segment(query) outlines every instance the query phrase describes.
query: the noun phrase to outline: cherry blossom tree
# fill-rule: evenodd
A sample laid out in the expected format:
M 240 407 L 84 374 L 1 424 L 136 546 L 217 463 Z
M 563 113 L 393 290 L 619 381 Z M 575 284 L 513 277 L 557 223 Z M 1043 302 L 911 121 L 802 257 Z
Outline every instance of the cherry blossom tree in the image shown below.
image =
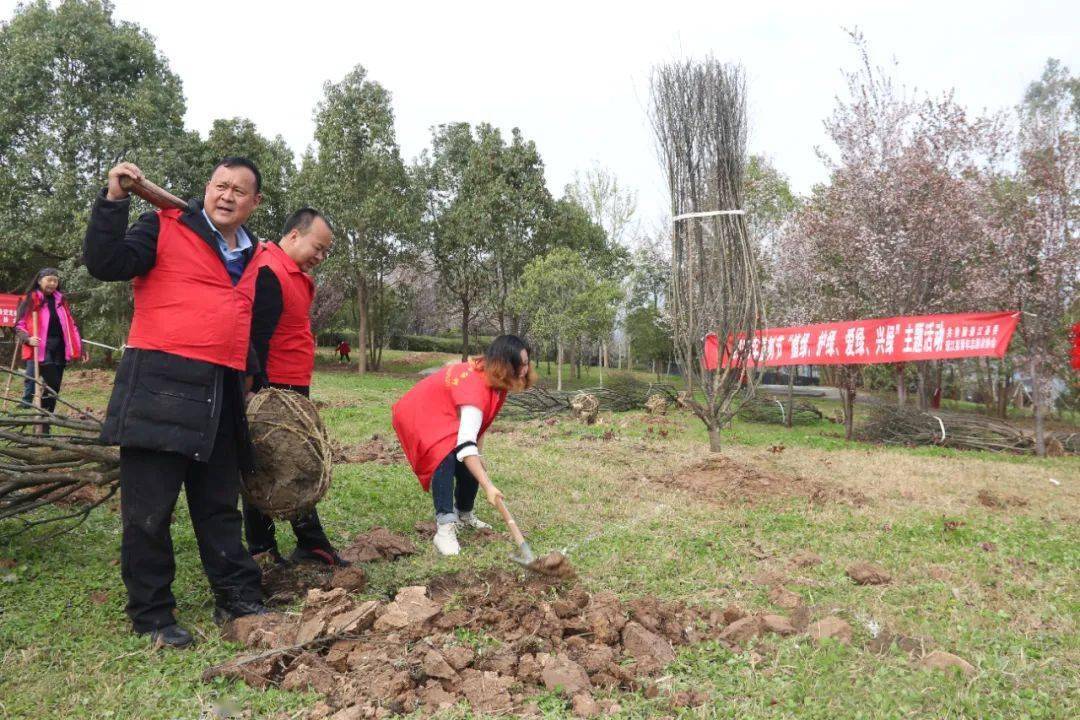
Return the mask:
M 1040 456 L 1046 453 L 1044 418 L 1050 377 L 1068 363 L 1068 315 L 1080 291 L 1080 83 L 1056 61 L 1050 60 L 1041 79 L 1030 86 L 1023 104 L 1017 109 L 1018 124 L 1013 145 L 1015 155 L 1002 172 L 986 179 L 986 224 L 992 240 L 992 256 L 981 270 L 978 296 L 1021 310 L 1022 314 L 1018 327 L 1023 363 L 1031 380 L 1036 434 L 1036 451 Z

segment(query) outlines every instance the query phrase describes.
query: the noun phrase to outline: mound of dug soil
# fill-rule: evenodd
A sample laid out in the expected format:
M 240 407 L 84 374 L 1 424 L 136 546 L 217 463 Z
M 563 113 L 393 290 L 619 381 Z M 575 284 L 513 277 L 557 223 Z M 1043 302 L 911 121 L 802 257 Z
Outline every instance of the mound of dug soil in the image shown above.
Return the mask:
M 805 497 L 814 505 L 837 502 L 858 506 L 865 505 L 869 500 L 860 492 L 819 482 L 806 481 L 799 477 L 774 474 L 736 461 L 722 455 L 716 455 L 666 475 L 650 478 L 654 481 L 692 493 L 696 496 L 723 503 L 739 502 L 753 503 L 774 498 Z
M 240 619 L 227 628 L 227 636 L 260 653 L 207 670 L 204 680 L 221 676 L 242 680 L 255 687 L 277 686 L 287 689 L 313 689 L 327 698 L 309 718 L 371 718 L 420 710 L 426 714 L 465 701 L 477 712 L 530 714 L 530 697 L 545 690 L 563 694 L 580 715 L 612 712 L 614 702 L 592 699 L 593 691 L 644 688 L 675 658 L 675 647 L 714 638 L 735 645 L 773 628 L 755 616 L 751 636 L 725 631 L 725 612 L 644 598 L 625 603 L 609 592 L 591 594 L 578 586 L 557 585 L 541 577 L 522 578 L 502 569 L 479 575 L 467 574 L 442 577 L 425 586 L 403 587 L 392 602 L 355 601 L 342 589 L 310 591 L 300 617 L 276 615 Z M 789 633 L 787 626 L 775 619 L 773 625 Z
M 258 556 L 263 571 L 262 585 L 268 604 L 275 605 L 289 604 L 305 594 L 311 589 L 327 590 L 339 588 L 354 592 L 362 591 L 366 581 L 363 571 L 357 564 L 371 562 L 392 561 L 404 556 L 415 554 L 417 550 L 412 540 L 381 527 L 375 527 L 369 531 L 356 536 L 348 546 L 340 551 L 341 557 L 355 564 L 348 568 L 333 568 L 321 563 L 302 562 L 285 565 L 276 565 L 269 556 Z
M 404 463 L 406 459 L 396 439 L 386 439 L 376 433 L 366 442 L 349 445 L 337 443 L 333 443 L 332 450 L 332 458 L 335 463 L 364 463 L 371 462 L 382 464 Z

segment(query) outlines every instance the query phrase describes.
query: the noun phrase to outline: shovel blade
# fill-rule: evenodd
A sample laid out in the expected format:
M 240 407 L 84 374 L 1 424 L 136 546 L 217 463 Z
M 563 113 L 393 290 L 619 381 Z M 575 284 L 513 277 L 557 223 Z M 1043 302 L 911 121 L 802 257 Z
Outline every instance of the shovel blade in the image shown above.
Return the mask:
M 509 557 L 514 562 L 525 566 L 529 566 L 535 561 L 535 557 L 528 543 L 524 542 L 518 546 L 518 553 Z

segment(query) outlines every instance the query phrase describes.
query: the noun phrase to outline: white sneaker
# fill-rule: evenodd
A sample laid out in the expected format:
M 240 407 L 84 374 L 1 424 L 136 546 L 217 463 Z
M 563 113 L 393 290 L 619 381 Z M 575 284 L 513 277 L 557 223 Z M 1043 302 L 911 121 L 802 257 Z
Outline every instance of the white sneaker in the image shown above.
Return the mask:
M 482 529 L 491 529 L 491 525 L 481 520 L 471 511 L 458 511 L 459 523 L 467 527 L 479 530 Z
M 439 553 L 443 555 L 457 555 L 460 551 L 460 546 L 456 536 L 456 523 L 446 523 L 444 524 L 438 524 L 436 534 L 434 535 L 433 542 Z

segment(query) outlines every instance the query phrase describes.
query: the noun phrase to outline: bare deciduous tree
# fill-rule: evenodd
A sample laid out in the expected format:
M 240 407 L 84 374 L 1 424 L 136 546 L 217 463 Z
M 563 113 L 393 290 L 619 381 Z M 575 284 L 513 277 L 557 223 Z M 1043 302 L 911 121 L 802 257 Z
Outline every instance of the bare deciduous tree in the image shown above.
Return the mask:
M 712 451 L 720 450 L 720 428 L 734 415 L 743 400 L 752 395 L 757 376 L 748 361 L 752 340 L 764 323 L 755 256 L 743 212 L 747 128 L 743 69 L 708 58 L 704 62 L 682 61 L 653 69 L 651 118 L 670 189 L 673 220 L 671 310 L 675 352 L 687 381 L 686 403 L 706 426 Z M 720 365 L 713 372 L 704 365 L 703 338 L 712 331 L 720 340 Z

